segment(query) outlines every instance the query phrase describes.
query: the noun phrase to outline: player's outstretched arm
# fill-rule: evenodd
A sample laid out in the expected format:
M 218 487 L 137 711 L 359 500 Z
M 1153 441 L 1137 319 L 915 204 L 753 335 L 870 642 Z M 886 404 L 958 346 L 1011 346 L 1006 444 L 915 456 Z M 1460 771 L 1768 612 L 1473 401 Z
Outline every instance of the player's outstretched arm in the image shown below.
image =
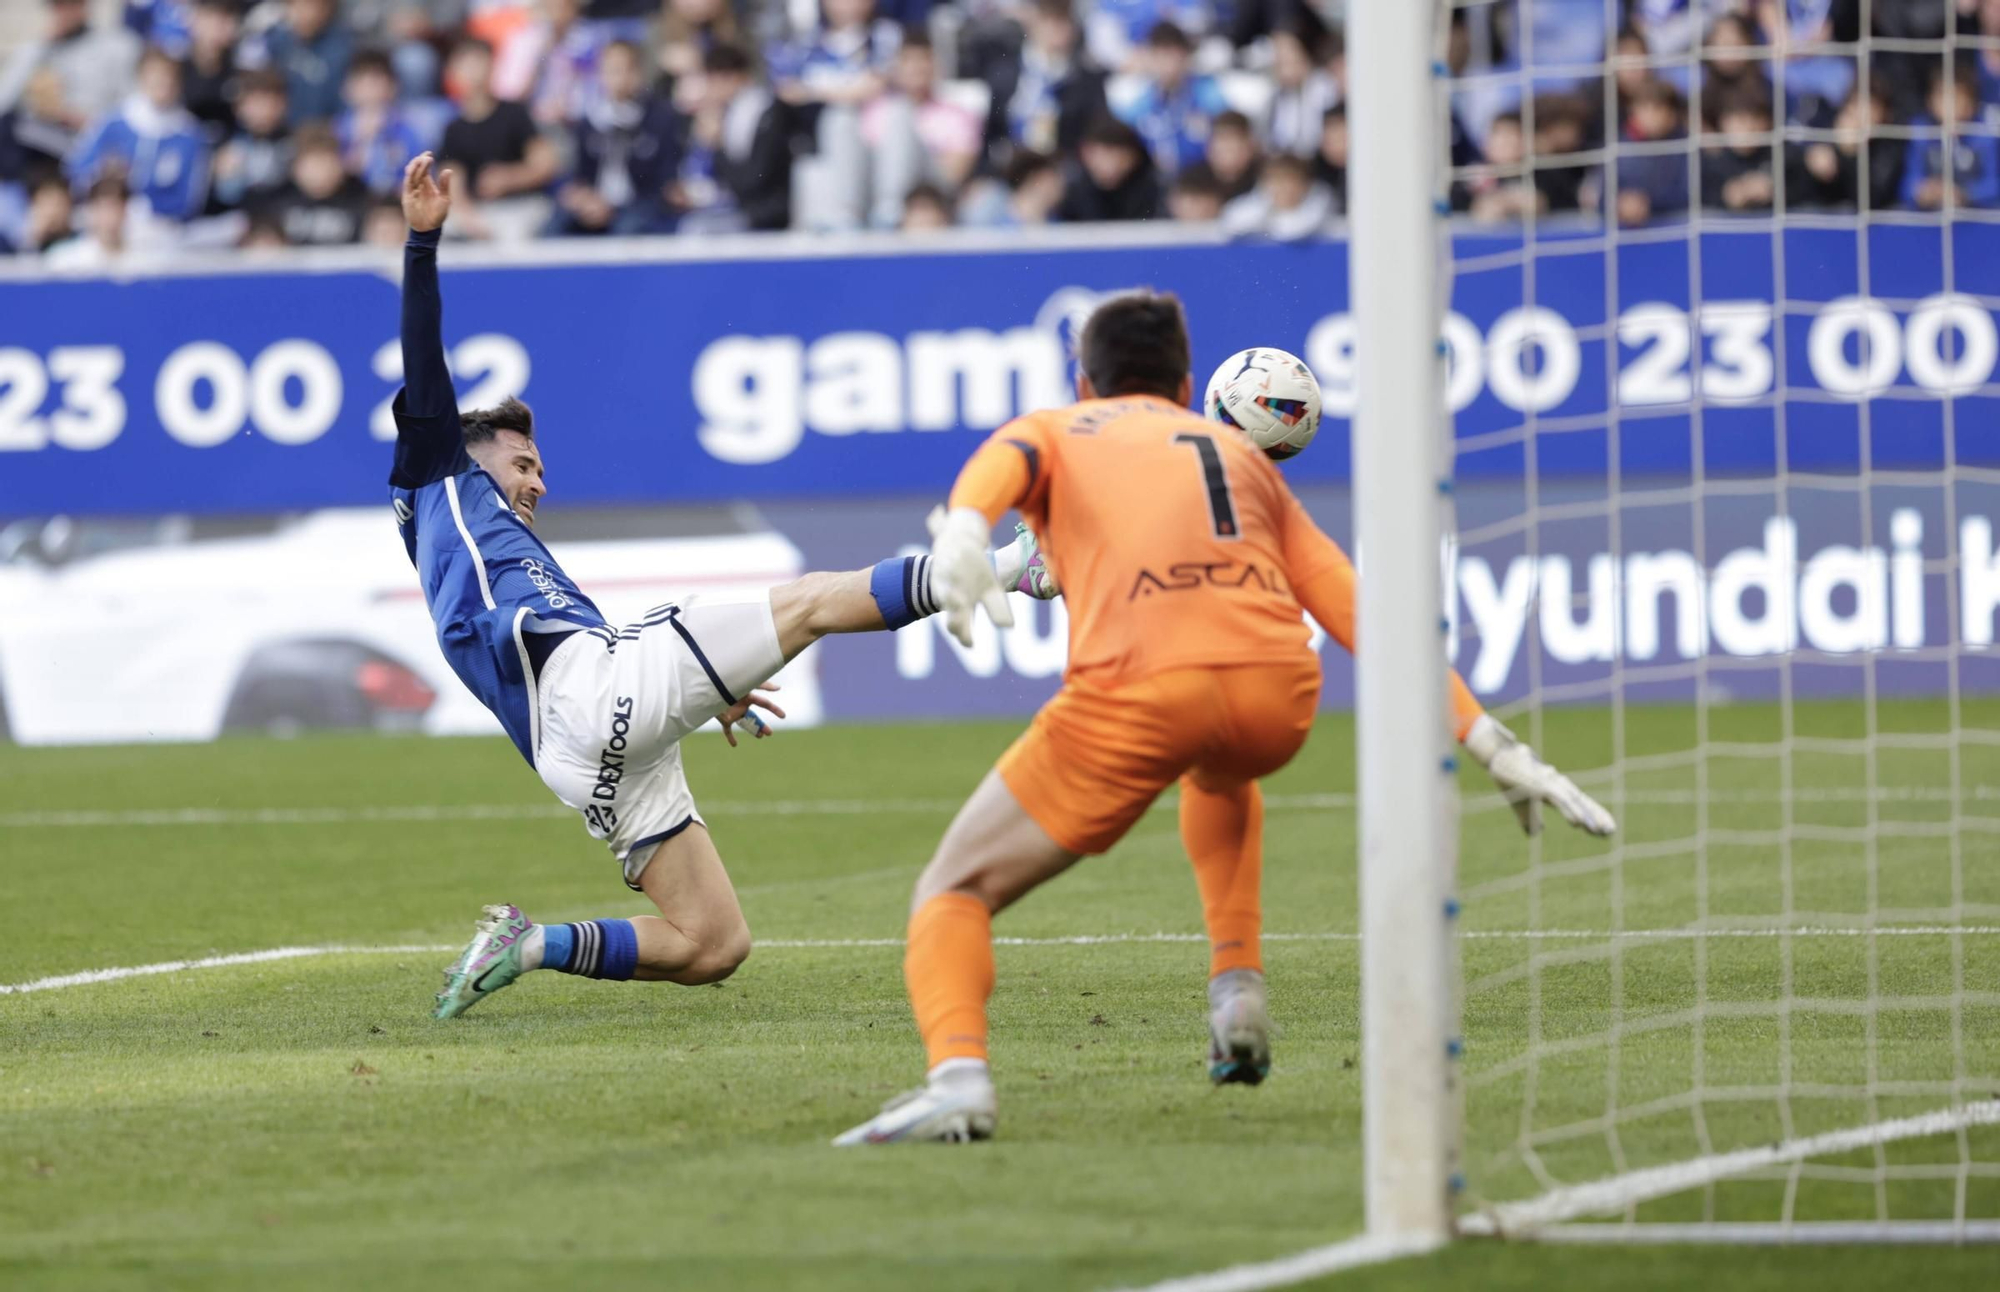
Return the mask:
M 930 574 L 949 632 L 969 648 L 977 609 L 983 607 L 996 626 L 1011 627 L 1014 617 L 988 547 L 992 526 L 1006 511 L 1023 506 L 1045 488 L 1050 455 L 1046 450 L 1046 433 L 1040 423 L 1026 417 L 999 429 L 968 461 L 956 481 L 947 506 L 934 510 L 928 521 L 933 540 Z
M 1542 829 L 1542 804 L 1553 806 L 1571 825 L 1593 835 L 1608 836 L 1617 830 L 1613 816 L 1483 709 L 1454 668 L 1450 674 L 1454 729 L 1469 755 L 1485 767 L 1516 812 L 1525 833 L 1535 835 Z M 1284 538 L 1290 577 L 1301 605 L 1350 652 L 1354 649 L 1357 574 L 1344 552 L 1313 523 L 1295 497 L 1287 499 L 1288 521 Z
M 402 301 L 401 343 L 404 365 L 404 402 L 413 416 L 434 416 L 455 403 L 441 335 L 441 299 L 437 268 L 437 245 L 452 202 L 451 174 L 436 172 L 433 155 L 425 151 L 407 164 L 400 201 L 411 232 L 406 246 Z

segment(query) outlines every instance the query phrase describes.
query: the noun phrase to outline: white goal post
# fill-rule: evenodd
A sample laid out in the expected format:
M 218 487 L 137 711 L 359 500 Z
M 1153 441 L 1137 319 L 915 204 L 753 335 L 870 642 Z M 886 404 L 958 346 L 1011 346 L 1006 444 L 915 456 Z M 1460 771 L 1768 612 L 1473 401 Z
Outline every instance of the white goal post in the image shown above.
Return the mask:
M 1353 0 L 1346 6 L 1355 545 L 1361 578 L 1356 692 L 1363 1127 L 1368 1240 L 1408 1252 L 1469 1235 L 1579 1242 L 2000 1242 L 2000 511 L 2000 177 L 1989 203 L 1979 166 L 2000 169 L 2000 102 L 1955 122 L 1925 116 L 1975 68 L 2000 87 L 2000 28 L 1884 35 L 1867 0 L 1842 22 L 1759 37 L 1724 0 L 1689 0 L 1685 39 L 1620 29 L 1643 6 L 1584 0 Z M 1449 731 L 1446 662 L 1454 660 L 1486 705 L 1621 819 L 1617 838 L 1521 837 L 1505 804 L 1460 769 Z M 1535 42 L 1576 35 L 1541 19 L 1556 10 L 1602 21 L 1603 54 L 1536 57 Z M 1648 97 L 1684 113 L 1681 131 L 1649 134 L 1629 114 Z M 1892 195 L 1877 170 L 1894 165 L 1907 179 Z M 1884 118 L 1869 90 L 1890 78 Z

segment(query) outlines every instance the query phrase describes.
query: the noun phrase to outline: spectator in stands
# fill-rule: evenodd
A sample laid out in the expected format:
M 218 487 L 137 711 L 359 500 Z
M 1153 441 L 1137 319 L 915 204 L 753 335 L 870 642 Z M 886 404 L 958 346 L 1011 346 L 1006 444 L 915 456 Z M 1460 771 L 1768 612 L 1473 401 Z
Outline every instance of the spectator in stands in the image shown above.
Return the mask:
M 1974 36 L 1987 43 L 1975 50 L 1982 117 L 1988 125 L 2000 126 L 2000 0 L 1974 0 L 1976 7 L 1969 16 Z
M 1064 196 L 1064 184 L 1061 170 L 1052 157 L 1021 149 L 1009 162 L 1006 179 L 1009 192 L 1004 223 L 1009 227 L 1045 226 L 1053 221 Z
M 58 176 L 48 175 L 33 186 L 16 253 L 23 255 L 42 255 L 59 243 L 73 236 L 74 202 L 70 186 Z
M 1496 116 L 1488 127 L 1485 150 L 1486 170 L 1469 180 L 1471 216 L 1478 220 L 1492 222 L 1512 222 L 1544 210 L 1544 202 L 1526 167 L 1527 157 L 1526 136 L 1521 113 L 1510 111 Z
M 1620 123 L 1629 121 L 1633 108 L 1633 100 L 1643 89 L 1661 79 L 1647 61 L 1649 56 L 1644 40 L 1635 30 L 1628 28 L 1619 32 L 1612 50 L 1612 70 L 1615 114 Z
M 1590 103 L 1570 95 L 1544 95 L 1533 102 L 1533 149 L 1537 163 L 1533 171 L 1533 183 L 1542 196 L 1541 209 L 1552 213 L 1573 212 L 1579 210 L 1582 184 L 1590 169 L 1585 164 L 1549 165 L 1549 159 L 1578 153 L 1586 147 L 1594 112 Z
M 923 183 L 912 188 L 904 199 L 902 215 L 898 228 L 904 233 L 934 231 L 951 227 L 954 222 L 951 204 L 944 192 L 935 185 Z
M 1836 10 L 1842 7 L 1842 0 L 1756 0 L 1755 11 L 1763 42 L 1784 52 L 1783 80 L 1789 119 L 1817 123 L 1829 119 L 1847 96 L 1855 81 L 1855 59 L 1825 52 L 1824 47 L 1834 39 Z
M 438 93 L 440 52 L 461 31 L 468 17 L 468 0 L 346 0 L 345 13 L 359 43 L 387 50 L 399 85 L 406 96 L 425 99 Z M 488 0 L 469 0 L 473 6 L 483 6 Z
M 194 6 L 191 0 L 123 0 L 123 24 L 147 45 L 160 49 L 177 61 L 184 60 L 191 44 Z
M 660 74 L 668 78 L 676 109 L 689 114 L 697 107 L 703 62 L 709 50 L 721 44 L 742 45 L 744 36 L 731 0 L 663 0 L 653 37 L 655 63 Z
M 607 45 L 599 61 L 597 89 L 573 131 L 573 176 L 557 193 L 558 212 L 552 231 L 561 234 L 604 233 L 631 235 L 671 231 L 673 221 L 666 205 L 666 192 L 680 165 L 677 121 L 670 102 L 646 88 L 646 56 L 635 43 L 615 41 Z
M 46 252 L 45 262 L 50 268 L 75 271 L 97 271 L 111 267 L 124 258 L 130 247 L 128 235 L 128 190 L 122 175 L 107 172 L 92 181 L 82 211 L 83 229 L 79 235 L 53 243 Z
M 1768 101 L 1771 92 L 1764 61 L 1743 52 L 1757 45 L 1758 37 L 1746 18 L 1735 12 L 1721 14 L 1710 27 L 1703 51 L 1705 67 L 1700 103 L 1703 130 L 1718 129 L 1723 104 L 1734 99 L 1741 100 L 1745 91 L 1761 91 Z
M 900 29 L 875 17 L 875 0 L 821 0 L 822 23 L 809 43 L 774 61 L 778 96 L 812 122 L 815 154 L 799 159 L 795 179 L 800 220 L 808 227 L 825 231 L 859 227 L 869 215 L 868 192 L 871 166 L 861 128 L 861 109 L 885 90 L 888 74 L 901 41 Z
M 753 78 L 750 56 L 739 46 L 718 43 L 704 56 L 701 101 L 687 128 L 687 142 L 670 204 L 679 213 L 682 232 L 712 232 L 783 229 L 788 225 L 791 203 L 792 156 L 789 127 L 784 110 Z
M 970 176 L 981 152 L 981 120 L 969 108 L 937 98 L 937 65 L 929 36 L 918 29 L 905 35 L 892 69 L 890 90 L 865 106 L 861 117 L 862 137 L 869 151 L 874 223 L 879 227 L 894 227 L 894 215 L 907 225 L 908 209 L 903 197 L 918 184 L 932 184 L 947 192 L 957 192 Z
M 0 127 L 9 129 L 14 144 L 27 156 L 26 167 L 31 173 L 54 171 L 86 126 L 113 110 L 128 91 L 141 48 L 135 36 L 120 28 L 93 29 L 88 22 L 88 0 L 46 0 L 48 24 L 44 38 L 21 46 L 0 70 Z
M 238 250 L 253 255 L 264 252 L 282 250 L 289 246 L 283 226 L 271 211 L 259 211 L 249 216 L 235 245 Z
M 1323 117 L 1318 149 L 1313 159 L 1314 179 L 1327 186 L 1334 195 L 1338 209 L 1347 210 L 1347 178 L 1350 139 L 1345 104 L 1328 108 Z
M 1233 237 L 1295 242 L 1324 236 L 1339 213 L 1331 190 L 1315 181 L 1309 162 L 1284 153 L 1269 160 L 1256 190 L 1225 205 L 1222 214 L 1223 227 Z
M 209 210 L 213 212 L 263 207 L 289 181 L 293 149 L 286 125 L 285 78 L 272 69 L 244 73 L 235 83 L 234 132 L 215 153 Z
M 1159 170 L 1170 175 L 1184 165 L 1201 160 L 1213 119 L 1229 107 L 1213 78 L 1193 73 L 1193 44 L 1187 34 L 1173 23 L 1161 22 L 1146 37 L 1144 64 L 1147 83 L 1137 99 L 1119 112 L 1143 137 Z
M 537 123 L 559 126 L 578 121 L 593 96 L 599 60 L 611 34 L 607 24 L 585 21 L 583 0 L 540 0 L 540 16 L 517 31 L 496 53 L 492 83 L 495 96 L 526 103 Z
M 398 192 L 404 169 L 410 159 L 426 149 L 421 133 L 398 106 L 399 93 L 395 70 L 387 52 L 364 49 L 351 60 L 342 89 L 346 109 L 335 124 L 347 169 L 378 195 Z
M 188 46 L 182 71 L 182 103 L 201 124 L 212 148 L 219 145 L 228 135 L 233 127 L 231 96 L 238 69 L 236 47 L 241 32 L 237 0 L 197 0 L 193 8 Z
M 1919 133 L 1907 143 L 1901 194 L 1903 205 L 1922 211 L 1956 208 L 1989 208 L 2000 206 L 2000 139 L 1991 134 L 1959 133 L 1957 129 L 1974 121 L 1978 115 L 1977 64 L 1975 55 L 1966 51 L 1950 62 L 1941 62 L 1931 74 L 1926 113 L 1912 120 Z
M 1226 202 L 1249 194 L 1257 185 L 1263 159 L 1249 119 L 1242 113 L 1230 110 L 1217 115 L 1210 129 L 1205 151 L 1205 162 L 1213 177 L 1222 187 Z
M 100 175 L 114 170 L 141 204 L 141 214 L 166 221 L 183 222 L 202 214 L 206 201 L 209 161 L 207 140 L 200 126 L 181 104 L 180 66 L 163 50 L 148 47 L 138 67 L 138 87 L 113 114 L 101 120 L 79 143 L 67 166 L 78 191 L 88 190 Z
M 556 149 L 539 133 L 526 108 L 515 102 L 498 99 L 491 90 L 492 49 L 480 39 L 462 41 L 453 51 L 447 71 L 448 79 L 460 88 L 459 116 L 444 129 L 440 151 L 444 163 L 457 171 L 460 183 L 455 194 L 455 222 L 469 237 L 515 239 L 531 236 L 546 224 L 552 206 L 543 194 L 559 173 Z
M 1776 187 L 1770 138 L 1774 123 L 1772 102 L 1760 85 L 1738 85 L 1717 107 L 1722 141 L 1704 145 L 1701 160 L 1702 203 L 1705 207 L 1745 213 L 1768 211 L 1775 201 Z
M 378 197 L 368 208 L 364 220 L 362 240 L 368 245 L 388 250 L 400 249 L 408 239 L 408 226 L 397 197 Z
M 1064 196 L 1055 218 L 1067 222 L 1127 221 L 1158 218 L 1162 211 L 1162 194 L 1156 168 L 1142 138 L 1129 124 L 1106 116 L 1086 131 L 1078 151 L 1078 158 L 1067 179 Z
M 310 121 L 329 121 L 341 112 L 341 90 L 348 64 L 355 50 L 351 31 L 337 18 L 337 0 L 285 0 L 284 18 L 263 34 L 261 45 L 253 49 L 257 64 L 275 67 L 286 79 L 288 120 L 294 126 Z
M 1207 163 L 1195 163 L 1177 174 L 1168 190 L 1167 205 L 1169 217 L 1178 222 L 1212 222 L 1221 218 L 1225 204 L 1225 189 Z
M 1106 76 L 1083 50 L 1081 36 L 1068 0 L 1032 0 L 1023 15 L 1025 37 L 1015 57 L 997 60 L 989 72 L 990 103 L 987 136 L 991 142 L 1009 141 L 1013 147 L 1041 153 L 1064 155 L 1073 153 L 1090 124 L 1108 111 L 1105 94 Z
M 1643 39 L 1647 51 L 1653 59 L 1665 61 L 1686 53 L 1698 44 L 1703 33 L 1724 13 L 1741 11 L 1745 0 L 1630 0 L 1630 21 L 1632 29 Z M 1687 91 L 1684 83 L 1675 87 Z
M 1210 8 L 1206 0 L 1096 0 L 1089 11 L 1086 40 L 1092 58 L 1099 66 L 1116 71 L 1144 73 L 1149 65 L 1145 46 L 1154 30 L 1165 23 L 1184 33 L 1206 32 L 1210 24 Z
M 1533 77 L 1531 93 L 1536 96 L 1566 92 L 1592 93 L 1600 76 L 1591 70 L 1602 63 L 1615 31 L 1604 0 L 1510 0 L 1502 14 L 1509 66 L 1540 68 Z
M 358 241 L 371 198 L 365 185 L 345 169 L 340 143 L 330 127 L 316 123 L 300 127 L 294 135 L 294 154 L 290 182 L 273 197 L 262 212 L 277 221 L 289 245 L 308 246 L 347 245 Z
M 1833 123 L 1838 139 L 1791 146 L 1788 150 L 1787 199 L 1792 206 L 1808 208 L 1886 210 L 1899 204 L 1905 161 L 1905 140 L 1875 136 L 1874 130 L 1891 119 L 1890 93 L 1878 77 L 1871 85 L 1855 85 Z M 1865 141 L 1867 174 L 1864 194 L 1862 171 Z
M 1271 151 L 1309 157 L 1318 150 L 1325 111 L 1341 102 L 1341 89 L 1329 72 L 1315 66 L 1304 37 L 1296 29 L 1283 28 L 1271 35 L 1272 73 L 1275 88 L 1264 118 L 1264 142 Z
M 1689 161 L 1682 150 L 1621 152 L 1616 161 L 1615 217 L 1622 226 L 1642 225 L 1654 219 L 1684 213 L 1689 205 Z M 1627 144 L 1658 145 L 1688 138 L 1686 98 L 1673 85 L 1651 79 L 1628 98 L 1622 136 Z M 1593 179 L 1593 190 L 1600 190 L 1612 175 L 1610 167 Z M 1581 204 L 1592 209 L 1600 205 L 1595 191 Z

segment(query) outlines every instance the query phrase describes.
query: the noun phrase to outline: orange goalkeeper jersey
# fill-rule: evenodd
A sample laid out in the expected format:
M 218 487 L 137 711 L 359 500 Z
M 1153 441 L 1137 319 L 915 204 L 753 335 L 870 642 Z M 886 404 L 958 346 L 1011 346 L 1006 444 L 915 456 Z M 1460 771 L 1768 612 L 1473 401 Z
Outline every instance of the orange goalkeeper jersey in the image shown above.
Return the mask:
M 1237 433 L 1164 399 L 1138 396 L 1094 400 L 1022 417 L 998 430 L 966 464 L 950 497 L 952 507 L 974 506 L 992 521 L 1018 507 L 1038 535 L 1063 591 L 1069 617 L 1068 679 L 1108 688 L 1169 669 L 1271 663 L 1310 656 L 1306 610 L 1351 652 L 1354 642 L 1355 570 L 1343 551 L 1314 524 L 1272 463 Z M 1482 709 L 1453 674 L 1455 724 L 1462 735 Z

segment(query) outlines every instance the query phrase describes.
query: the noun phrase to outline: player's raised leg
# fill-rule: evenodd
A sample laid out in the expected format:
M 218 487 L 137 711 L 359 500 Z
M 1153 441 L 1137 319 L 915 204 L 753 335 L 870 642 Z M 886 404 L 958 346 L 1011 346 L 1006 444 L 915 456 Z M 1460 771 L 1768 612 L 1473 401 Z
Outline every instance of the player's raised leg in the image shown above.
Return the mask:
M 1260 1083 L 1268 1073 L 1271 1061 L 1270 1028 L 1261 955 L 1262 796 L 1257 782 L 1208 776 L 1196 771 L 1181 779 L 1180 826 L 1183 843 L 1195 873 L 1212 950 L 1208 991 L 1210 1010 L 1209 1078 L 1216 1083 Z
M 771 590 L 771 609 L 784 659 L 789 661 L 814 642 L 827 635 L 898 629 L 937 612 L 942 607 L 932 589 L 930 556 L 889 558 L 867 569 L 842 572 L 813 572 Z M 1060 593 L 1045 571 L 1035 536 L 1024 526 L 1018 528 L 1015 539 L 990 553 L 998 584 L 1047 601 Z
M 926 1085 L 888 1104 L 881 1114 L 835 1139 L 842 1146 L 910 1141 L 965 1141 L 990 1137 L 996 1124 L 996 1108 L 987 1055 L 987 1005 L 995 980 L 991 924 L 993 915 L 1073 864 L 1080 856 L 1057 842 L 1026 813 L 997 770 L 988 775 L 957 815 L 916 886 L 906 945 L 905 978 L 929 1065 Z

